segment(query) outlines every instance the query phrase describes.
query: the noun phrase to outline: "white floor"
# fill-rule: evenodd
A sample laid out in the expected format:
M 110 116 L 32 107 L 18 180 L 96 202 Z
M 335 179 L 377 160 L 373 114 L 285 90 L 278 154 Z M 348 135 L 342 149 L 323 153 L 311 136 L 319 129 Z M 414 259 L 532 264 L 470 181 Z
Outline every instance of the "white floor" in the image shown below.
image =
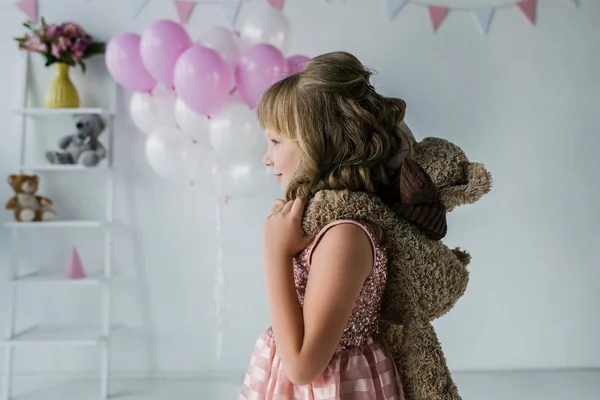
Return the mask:
M 585 371 L 516 372 L 490 373 L 458 373 L 454 375 L 463 400 L 600 400 L 600 370 Z M 214 381 L 210 382 L 188 379 L 190 380 L 117 380 L 112 382 L 112 398 L 127 400 L 235 400 L 239 384 L 235 381 Z M 99 387 L 96 381 L 55 381 L 35 384 L 35 389 L 30 381 L 27 385 L 19 384 L 15 387 L 16 400 L 97 400 Z

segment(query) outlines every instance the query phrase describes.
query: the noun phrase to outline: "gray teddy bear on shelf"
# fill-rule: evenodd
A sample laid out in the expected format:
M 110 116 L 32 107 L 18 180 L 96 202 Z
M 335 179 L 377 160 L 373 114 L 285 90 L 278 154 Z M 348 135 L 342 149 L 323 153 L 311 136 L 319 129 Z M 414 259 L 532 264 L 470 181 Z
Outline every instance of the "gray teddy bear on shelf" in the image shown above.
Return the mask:
M 53 164 L 81 164 L 87 167 L 93 167 L 99 164 L 107 155 L 106 149 L 98 139 L 104 130 L 106 125 L 103 119 L 100 115 L 93 114 L 75 116 L 75 126 L 78 132 L 66 136 L 60 139 L 59 144 L 59 148 L 63 151 L 47 151 L 45 154 L 47 160 Z

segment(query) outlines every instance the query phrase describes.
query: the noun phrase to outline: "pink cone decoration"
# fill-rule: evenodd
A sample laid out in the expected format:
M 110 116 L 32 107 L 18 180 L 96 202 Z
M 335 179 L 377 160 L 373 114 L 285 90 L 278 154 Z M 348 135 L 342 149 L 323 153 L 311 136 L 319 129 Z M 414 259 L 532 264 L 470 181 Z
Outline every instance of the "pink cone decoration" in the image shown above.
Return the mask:
M 70 279 L 80 279 L 85 278 L 86 275 L 84 270 L 78 253 L 75 247 L 73 247 L 72 251 L 68 260 L 67 265 L 65 272 L 65 278 Z

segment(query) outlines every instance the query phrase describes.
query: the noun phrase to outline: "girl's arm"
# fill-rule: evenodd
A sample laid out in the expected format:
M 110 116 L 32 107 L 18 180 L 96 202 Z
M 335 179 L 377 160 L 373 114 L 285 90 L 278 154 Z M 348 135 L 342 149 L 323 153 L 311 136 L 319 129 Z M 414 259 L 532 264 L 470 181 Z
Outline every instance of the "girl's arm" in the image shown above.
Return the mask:
M 321 375 L 331 360 L 338 346 L 352 310 L 364 283 L 371 271 L 374 263 L 373 248 L 370 239 L 363 229 L 353 224 L 342 224 L 331 227 L 323 236 L 313 252 L 303 309 L 301 308 L 297 298 L 292 267 L 292 256 L 283 252 L 272 251 L 265 254 L 265 277 L 273 330 L 278 350 L 287 377 L 294 384 L 308 384 Z

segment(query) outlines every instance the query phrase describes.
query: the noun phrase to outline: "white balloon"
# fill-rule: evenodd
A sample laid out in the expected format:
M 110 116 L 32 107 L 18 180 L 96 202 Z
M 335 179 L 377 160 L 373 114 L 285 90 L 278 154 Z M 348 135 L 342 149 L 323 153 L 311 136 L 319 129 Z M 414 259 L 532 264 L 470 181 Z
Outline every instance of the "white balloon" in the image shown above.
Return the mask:
M 290 42 L 290 34 L 291 30 L 289 21 L 282 12 L 271 7 L 262 7 L 248 16 L 241 26 L 240 33 L 242 40 L 250 44 L 267 43 L 272 44 L 283 52 L 287 52 Z
M 217 187 L 221 194 L 227 197 L 237 198 L 242 197 L 246 197 L 259 192 L 261 187 L 265 187 L 268 178 L 274 180 L 270 171 L 264 166 L 257 162 L 242 162 L 231 164 L 225 167 L 213 167 L 213 174 L 216 178 L 218 182 Z
M 257 119 L 256 111 L 250 109 L 247 105 L 234 102 L 230 102 L 216 115 L 210 119 L 209 126 L 209 141 L 211 146 L 220 158 L 222 162 L 230 163 L 255 159 L 256 154 L 254 150 L 259 140 L 263 140 L 264 133 Z
M 234 67 L 238 53 L 242 47 L 242 41 L 234 32 L 222 26 L 214 26 L 203 35 L 201 37 L 199 41 L 203 46 L 213 49 L 220 53 L 224 60 L 232 67 Z
M 175 120 L 180 129 L 189 133 L 196 137 L 205 137 L 204 142 L 208 144 L 208 138 L 209 120 L 206 116 L 198 114 L 187 106 L 181 98 L 177 98 L 175 105 Z
M 156 129 L 149 135 L 146 142 L 145 151 L 148 162 L 154 171 L 161 176 L 168 179 L 181 182 L 190 182 L 200 179 L 202 172 L 202 167 L 206 165 L 209 161 L 209 153 L 207 148 L 196 142 L 185 132 L 174 127 L 163 126 Z
M 176 125 L 174 111 L 176 97 L 174 93 L 166 90 L 156 89 L 153 94 L 136 92 L 131 96 L 129 109 L 131 117 L 135 125 L 145 134 L 149 134 L 157 128 L 163 126 L 171 126 Z

